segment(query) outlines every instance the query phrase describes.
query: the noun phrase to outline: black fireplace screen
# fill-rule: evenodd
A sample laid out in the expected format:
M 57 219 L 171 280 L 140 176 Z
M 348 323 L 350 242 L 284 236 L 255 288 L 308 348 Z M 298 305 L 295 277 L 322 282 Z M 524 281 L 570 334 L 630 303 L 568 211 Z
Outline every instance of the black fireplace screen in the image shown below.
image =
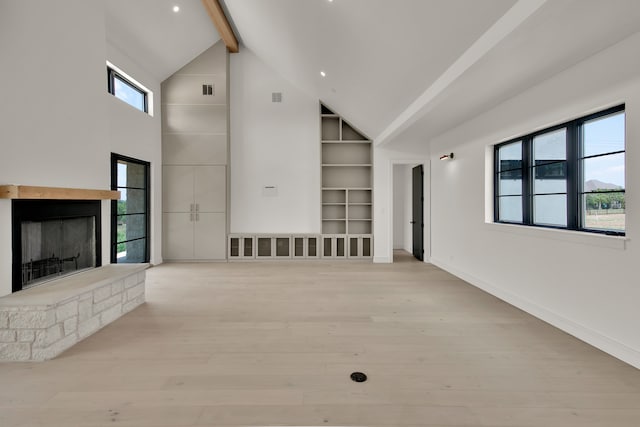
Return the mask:
M 85 269 L 95 267 L 95 217 L 82 217 L 76 218 L 55 219 L 42 221 L 25 221 L 21 223 L 22 256 L 21 268 L 22 272 L 21 284 L 23 289 L 39 282 Z
M 13 292 L 18 291 L 58 277 L 99 266 L 101 258 L 100 243 L 100 201 L 30 200 L 14 200 L 12 217 L 13 227 Z

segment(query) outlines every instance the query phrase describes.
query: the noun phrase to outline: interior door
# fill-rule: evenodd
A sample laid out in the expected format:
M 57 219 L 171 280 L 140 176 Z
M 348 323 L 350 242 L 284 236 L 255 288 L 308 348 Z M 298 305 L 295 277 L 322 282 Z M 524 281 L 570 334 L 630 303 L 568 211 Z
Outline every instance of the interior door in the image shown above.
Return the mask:
M 424 261 L 424 243 L 423 239 L 424 235 L 424 190 L 423 192 L 424 175 L 423 166 L 419 165 L 412 169 L 412 229 L 413 251 L 413 256 L 422 261 Z

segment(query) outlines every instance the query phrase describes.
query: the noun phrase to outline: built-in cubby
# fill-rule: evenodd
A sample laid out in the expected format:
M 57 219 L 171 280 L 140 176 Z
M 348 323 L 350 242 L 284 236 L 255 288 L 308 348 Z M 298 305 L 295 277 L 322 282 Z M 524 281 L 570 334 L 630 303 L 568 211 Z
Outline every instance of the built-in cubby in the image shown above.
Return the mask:
M 357 143 L 344 142 L 340 143 L 324 143 L 322 147 L 322 157 L 324 165 L 330 165 L 371 164 L 371 148 L 369 143 Z
M 372 225 L 373 213 L 372 186 L 372 170 L 373 164 L 371 140 L 327 106 L 320 104 L 321 125 L 322 203 L 322 256 L 326 258 L 346 258 L 371 257 Z
M 320 258 L 319 248 L 320 242 L 320 236 L 313 234 L 288 235 L 276 234 L 272 235 L 260 234 L 230 234 L 228 241 L 229 260 L 271 259 L 283 259 Z
M 320 237 L 316 235 L 295 235 L 292 237 L 293 247 L 293 251 L 292 256 L 297 259 L 306 258 L 320 258 L 319 245 Z
M 330 116 L 323 116 L 321 120 L 322 126 L 322 139 L 328 141 L 340 141 L 340 118 L 336 116 L 332 115 Z
M 347 258 L 347 235 L 331 235 L 323 234 L 322 239 L 322 250 L 323 248 L 322 257 L 325 258 Z

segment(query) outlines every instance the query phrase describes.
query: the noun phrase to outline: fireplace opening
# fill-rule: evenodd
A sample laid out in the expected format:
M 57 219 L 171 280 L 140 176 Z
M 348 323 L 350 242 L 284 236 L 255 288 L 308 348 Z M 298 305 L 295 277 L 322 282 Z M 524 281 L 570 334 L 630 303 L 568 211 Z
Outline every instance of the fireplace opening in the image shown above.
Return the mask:
M 100 266 L 100 201 L 35 200 L 13 200 L 13 292 L 36 286 L 50 280 Z

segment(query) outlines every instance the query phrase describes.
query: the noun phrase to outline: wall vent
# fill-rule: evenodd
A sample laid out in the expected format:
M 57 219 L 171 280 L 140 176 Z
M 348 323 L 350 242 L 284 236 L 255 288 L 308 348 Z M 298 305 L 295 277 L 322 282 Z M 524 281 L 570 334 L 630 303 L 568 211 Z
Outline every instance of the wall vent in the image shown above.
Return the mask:
M 282 101 L 282 93 L 280 92 L 273 92 L 272 95 L 272 102 L 275 103 L 281 103 Z
M 202 92 L 203 96 L 213 96 L 215 92 L 214 91 L 214 85 L 210 84 L 203 84 L 202 87 Z

